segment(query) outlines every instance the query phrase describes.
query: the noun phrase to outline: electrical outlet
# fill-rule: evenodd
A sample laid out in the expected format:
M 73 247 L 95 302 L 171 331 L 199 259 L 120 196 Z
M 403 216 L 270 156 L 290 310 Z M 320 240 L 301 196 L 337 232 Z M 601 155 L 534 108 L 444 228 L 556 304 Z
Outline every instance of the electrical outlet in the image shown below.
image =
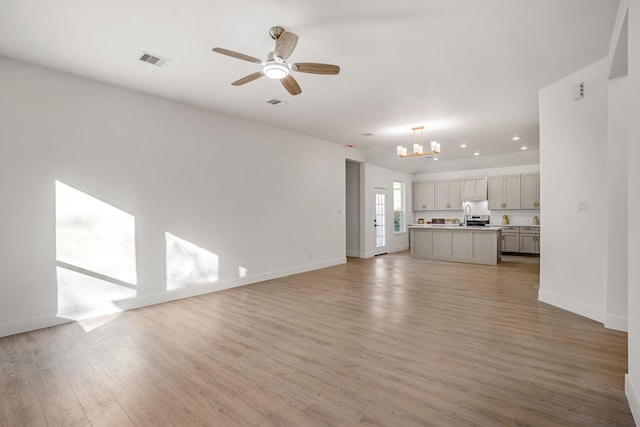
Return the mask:
M 577 207 L 577 211 L 580 212 L 587 212 L 588 210 L 588 201 L 579 201 Z

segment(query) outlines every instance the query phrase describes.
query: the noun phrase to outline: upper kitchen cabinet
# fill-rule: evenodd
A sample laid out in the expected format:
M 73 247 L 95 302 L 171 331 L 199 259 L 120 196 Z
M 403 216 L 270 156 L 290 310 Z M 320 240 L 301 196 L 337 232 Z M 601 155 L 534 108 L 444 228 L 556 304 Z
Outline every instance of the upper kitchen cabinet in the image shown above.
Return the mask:
M 412 197 L 413 209 L 414 211 L 435 210 L 434 181 L 417 181 L 412 183 Z
M 504 176 L 494 176 L 488 178 L 488 206 L 489 210 L 510 209 L 521 209 L 521 175 L 506 175 Z
M 435 181 L 435 210 L 462 210 L 461 194 L 462 192 L 462 180 L 447 180 L 445 181 Z
M 521 179 L 521 203 L 522 209 L 540 209 L 540 177 L 539 173 L 532 173 L 528 174 L 522 174 Z
M 487 177 L 483 177 L 481 178 L 467 178 L 462 180 L 462 184 L 461 201 L 482 201 L 487 200 Z

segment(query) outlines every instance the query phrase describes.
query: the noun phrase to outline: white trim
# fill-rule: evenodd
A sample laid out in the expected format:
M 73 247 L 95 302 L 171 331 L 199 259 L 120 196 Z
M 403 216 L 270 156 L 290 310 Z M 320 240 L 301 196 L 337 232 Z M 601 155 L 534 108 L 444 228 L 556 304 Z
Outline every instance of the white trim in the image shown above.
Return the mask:
M 637 388 L 634 388 L 631 378 L 629 374 L 625 374 L 625 394 L 627 398 L 629 405 L 636 424 L 640 426 L 640 395 L 636 392 Z
M 54 315 L 48 315 L 44 316 L 39 316 L 6 323 L 0 324 L 0 337 L 3 337 L 35 330 L 63 324 L 71 322 L 72 320 L 60 318 Z
M 129 310 L 209 293 L 236 287 L 252 284 L 269 280 L 346 263 L 346 256 L 336 259 L 284 269 L 258 275 L 200 286 L 175 290 L 152 295 L 144 295 L 128 300 L 118 302 L 118 306 L 124 310 Z M 51 315 L 31 318 L 0 324 L 0 337 L 12 335 L 67 323 L 72 320 Z
M 374 251 L 367 251 L 363 254 L 362 258 L 370 258 L 376 256 L 376 252 Z
M 620 316 L 609 314 L 607 313 L 605 319 L 604 326 L 609 329 L 621 331 L 628 332 L 628 321 L 626 316 Z
M 538 296 L 539 301 L 543 302 L 580 315 L 602 323 L 605 321 L 605 312 L 602 310 L 582 302 L 540 290 L 539 289 Z
M 409 246 L 405 244 L 405 245 L 400 246 L 396 246 L 389 248 L 389 253 L 401 252 L 404 251 L 409 250 Z

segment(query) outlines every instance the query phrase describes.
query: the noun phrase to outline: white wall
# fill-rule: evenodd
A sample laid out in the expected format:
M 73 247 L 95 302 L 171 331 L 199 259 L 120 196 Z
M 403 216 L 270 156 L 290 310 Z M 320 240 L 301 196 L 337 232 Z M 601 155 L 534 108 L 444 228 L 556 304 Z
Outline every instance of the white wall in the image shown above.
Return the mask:
M 606 254 L 606 235 L 603 221 L 606 216 L 606 157 L 607 127 L 608 61 L 601 60 L 541 90 L 539 99 L 540 115 L 540 148 L 541 204 L 544 208 L 544 230 L 545 238 L 541 240 L 541 265 L 539 299 L 601 322 L 605 321 L 606 305 L 606 283 L 605 276 Z M 573 87 L 580 82 L 585 83 L 585 97 L 577 101 L 573 99 Z M 588 211 L 578 212 L 578 202 L 587 202 Z
M 408 232 L 398 233 L 393 233 L 393 181 L 405 182 L 405 203 L 407 216 L 410 217 L 412 203 L 411 188 L 412 176 L 407 174 L 368 164 L 363 164 L 363 179 L 361 179 L 361 194 L 364 196 L 360 211 L 365 213 L 360 227 L 362 240 L 361 251 L 361 258 L 373 257 L 375 253 L 375 230 L 373 225 L 375 217 L 375 189 L 386 189 L 387 193 L 387 236 L 387 246 L 388 252 L 395 252 L 409 249 Z
M 119 88 L 0 58 L 0 194 L 2 199 L 0 261 L 0 336 L 56 323 L 56 259 L 54 203 L 54 180 L 59 180 L 135 216 L 138 282 L 136 300 L 120 302 L 124 309 L 345 262 L 345 157 L 351 156 L 344 147 L 310 137 Z M 165 273 L 165 232 L 172 233 L 220 256 L 219 280 L 205 286 L 167 293 Z M 239 277 L 239 267 L 247 268 L 247 277 Z
M 628 278 L 627 273 L 627 235 L 628 231 L 627 210 L 627 164 L 628 124 L 629 109 L 628 80 L 626 76 L 609 81 L 608 96 L 608 136 L 606 166 L 606 184 L 607 210 L 604 224 L 606 228 L 606 284 L 607 294 L 605 327 L 625 331 L 627 330 L 627 304 L 628 300 L 627 289 Z
M 640 209 L 640 197 L 638 197 L 640 185 L 640 120 L 638 120 L 638 111 L 640 111 L 640 0 L 629 0 L 629 95 L 632 115 L 629 123 L 628 156 L 628 213 L 629 217 L 628 248 L 628 293 L 629 373 L 626 379 L 626 392 L 634 417 L 636 424 L 640 425 L 640 261 L 640 224 L 636 219 Z

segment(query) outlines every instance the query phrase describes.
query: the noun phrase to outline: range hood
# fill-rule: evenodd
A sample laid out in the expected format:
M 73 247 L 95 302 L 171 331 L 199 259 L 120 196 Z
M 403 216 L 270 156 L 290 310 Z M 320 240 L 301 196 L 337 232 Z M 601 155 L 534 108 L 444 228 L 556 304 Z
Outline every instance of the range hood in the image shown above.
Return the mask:
M 462 188 L 461 201 L 487 201 L 487 177 L 481 177 L 479 178 L 466 178 L 462 180 Z

